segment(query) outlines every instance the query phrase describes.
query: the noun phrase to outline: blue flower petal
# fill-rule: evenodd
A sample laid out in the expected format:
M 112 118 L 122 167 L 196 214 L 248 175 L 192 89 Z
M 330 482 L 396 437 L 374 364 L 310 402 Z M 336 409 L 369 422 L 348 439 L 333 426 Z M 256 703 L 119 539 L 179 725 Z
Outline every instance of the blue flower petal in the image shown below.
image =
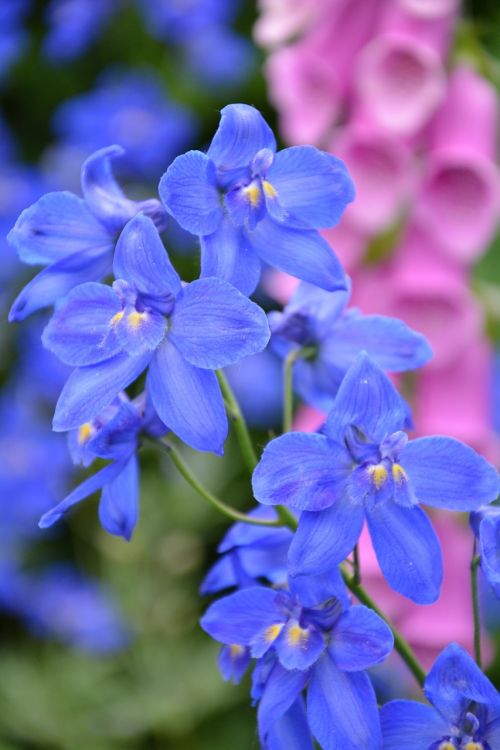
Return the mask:
M 302 604 L 307 607 L 313 607 L 319 605 L 332 598 L 337 599 L 345 607 L 350 606 L 350 598 L 338 567 L 336 567 L 323 574 L 301 575 L 289 577 L 289 587 L 292 595 L 297 595 Z
M 217 552 L 222 553 L 227 552 L 233 548 L 251 545 L 255 545 L 259 547 L 266 545 L 272 545 L 289 542 L 293 536 L 293 532 L 286 527 L 276 528 L 271 528 L 249 524 L 245 522 L 236 522 L 229 529 L 217 547 Z M 257 506 L 247 513 L 250 517 L 266 520 L 277 520 L 278 518 L 276 511 L 270 507 Z
M 471 511 L 490 503 L 497 498 L 500 490 L 500 479 L 497 470 L 470 447 L 459 441 L 448 437 L 432 436 L 410 441 L 401 455 L 401 464 L 407 473 L 415 493 L 421 503 L 434 507 L 459 511 Z
M 200 621 L 201 627 L 213 638 L 218 641 L 229 645 L 234 644 L 246 646 L 250 645 L 261 632 L 277 623 L 283 622 L 283 618 L 275 607 L 276 591 L 260 586 L 256 586 L 238 591 L 215 602 L 210 606 Z
M 455 643 L 451 643 L 443 650 L 434 663 L 425 681 L 424 690 L 426 697 L 451 724 L 456 724 L 462 715 L 469 708 L 471 701 L 480 704 L 498 704 L 500 697 L 495 688 L 470 656 L 462 647 Z
M 325 361 L 321 347 L 316 357 L 311 360 L 300 359 L 294 363 L 293 380 L 294 389 L 303 401 L 321 411 L 328 413 L 334 406 L 336 395 L 347 370 L 337 367 L 333 363 Z
M 244 646 L 233 644 L 230 646 L 226 645 L 222 646 L 219 653 L 218 662 L 219 670 L 224 680 L 228 681 L 232 680 L 235 684 L 239 684 L 249 666 L 251 658 L 249 649 Z
M 296 311 L 306 315 L 313 324 L 317 340 L 322 339 L 329 334 L 334 324 L 341 316 L 350 299 L 351 293 L 351 280 L 346 276 L 346 288 L 332 292 L 327 291 L 306 283 L 300 283 L 284 310 L 287 318 Z
M 500 511 L 489 515 L 485 515 L 480 524 L 480 530 L 479 537 L 480 545 L 481 563 L 482 569 L 489 581 L 494 584 L 500 584 Z
M 66 296 L 71 289 L 83 283 L 91 281 L 99 281 L 111 271 L 112 258 L 110 249 L 103 252 L 99 250 L 95 253 L 75 253 L 52 263 L 35 276 L 22 290 L 12 305 L 9 315 L 9 321 L 21 321 L 33 312 L 56 303 Z
M 291 508 L 311 510 L 321 510 L 330 506 L 342 495 L 350 465 L 349 458 L 344 448 L 330 444 L 324 436 L 318 434 L 296 433 L 289 433 L 273 440 L 267 445 L 253 475 L 252 482 L 254 494 L 258 501 L 266 505 L 285 504 Z
M 335 664 L 328 651 L 315 666 L 313 672 L 308 692 L 307 710 L 308 722 L 314 736 L 324 750 L 381 750 L 382 743 L 376 697 L 368 676 L 362 672 L 343 672 Z
M 131 454 L 131 450 L 135 449 L 139 431 L 143 424 L 143 420 L 134 404 L 120 399 L 119 406 L 116 412 L 97 432 L 87 443 L 91 453 L 102 458 L 111 459 L 120 459 Z
M 93 215 L 83 200 L 69 192 L 53 192 L 43 196 L 35 203 L 23 211 L 8 236 L 8 241 L 17 251 L 22 261 L 29 264 L 40 264 L 51 263 L 72 254 L 98 249 L 104 252 L 111 249 L 113 244 L 113 236 Z
M 339 495 L 332 506 L 320 512 L 302 512 L 297 531 L 294 536 L 289 552 L 289 563 L 291 575 L 309 575 L 320 574 L 331 570 L 341 563 L 353 549 L 359 538 L 362 528 L 364 516 L 364 511 L 361 505 L 353 503 L 346 493 Z
M 152 220 L 142 214 L 139 214 L 128 222 L 121 233 L 117 244 L 113 262 L 113 270 L 116 279 L 124 279 L 132 284 L 143 294 L 160 297 L 167 295 L 175 296 L 180 292 L 181 286 L 180 278 L 172 265 L 156 228 Z
M 427 516 L 418 506 L 404 507 L 390 501 L 379 503 L 366 511 L 368 525 L 378 562 L 384 576 L 392 588 L 418 604 L 431 604 L 439 598 L 443 572 L 442 556 L 439 541 Z
M 175 159 L 161 179 L 159 186 L 159 194 L 169 213 L 173 216 L 183 229 L 195 235 L 210 235 L 217 229 L 223 217 L 223 212 L 221 198 L 216 186 L 215 166 L 203 152 L 193 150 L 179 156 Z
M 42 339 L 44 346 L 54 353 L 63 363 L 76 367 L 89 365 L 109 359 L 119 353 L 122 347 L 115 334 L 115 327 L 112 322 L 115 315 L 121 311 L 121 302 L 111 287 L 93 282 L 89 282 L 72 289 L 62 306 L 58 308 L 50 320 L 43 333 Z
M 295 702 L 305 686 L 308 676 L 308 672 L 299 670 L 289 671 L 283 668 L 280 664 L 275 664 L 266 682 L 258 709 L 258 724 L 259 734 L 263 747 L 266 747 L 266 736 L 273 727 L 287 712 Z
M 194 366 L 187 362 L 174 345 L 167 338 L 157 350 L 150 366 L 147 383 L 152 402 L 161 420 L 186 443 L 197 450 L 210 451 L 221 454 L 227 434 L 228 425 L 222 397 L 215 373 Z
M 379 367 L 388 372 L 402 372 L 420 367 L 428 362 L 432 357 L 432 351 L 425 337 L 409 328 L 406 324 L 398 319 L 380 316 L 347 315 L 338 321 L 330 336 L 322 342 L 322 357 L 336 366 L 346 370 L 355 360 L 358 353 L 364 350 Z
M 151 217 L 159 228 L 163 229 L 166 225 L 166 213 L 159 200 L 132 201 L 127 198 L 115 180 L 111 166 L 111 160 L 124 154 L 124 148 L 115 145 L 100 149 L 93 154 L 84 162 L 81 171 L 81 182 L 83 195 L 88 206 L 94 215 L 111 232 L 119 232 L 135 214 L 141 211 Z
M 282 666 L 289 670 L 305 670 L 312 666 L 318 659 L 326 647 L 326 643 L 323 635 L 317 628 L 309 626 L 302 627 L 298 621 L 294 619 L 290 619 L 276 640 L 274 645 L 280 662 Z
M 111 481 L 104 486 L 99 507 L 99 518 L 102 525 L 108 533 L 123 537 L 129 542 L 138 519 L 138 503 L 139 489 L 138 462 L 134 453 L 124 465 L 122 471 Z
M 220 557 L 210 569 L 200 585 L 200 593 L 204 595 L 212 594 L 227 589 L 234 587 L 242 588 L 245 585 L 255 585 L 256 581 L 245 575 L 245 579 L 243 583 L 241 577 L 242 567 L 239 561 L 238 552 L 233 552 Z
M 56 506 L 43 515 L 39 522 L 39 528 L 47 528 L 51 526 L 55 523 L 72 507 L 95 492 L 103 488 L 105 484 L 111 481 L 117 477 L 123 469 L 124 463 L 116 461 L 110 464 L 88 478 L 77 487 L 62 501 Z
M 331 637 L 329 651 L 332 658 L 339 669 L 346 671 L 359 671 L 379 663 L 386 659 L 393 649 L 394 639 L 389 626 L 372 610 L 364 606 L 354 606 L 342 614 L 335 624 Z
M 435 709 L 430 706 L 410 701 L 396 700 L 382 706 L 380 714 L 384 745 L 384 750 L 399 750 L 406 748 L 413 750 L 427 750 L 440 740 L 448 735 L 450 731 L 450 724 L 442 718 Z
M 300 230 L 276 222 L 267 216 L 258 224 L 254 230 L 247 233 L 248 240 L 253 248 L 263 260 L 271 266 L 327 290 L 332 291 L 346 289 L 347 283 L 344 270 L 340 262 L 328 244 L 317 231 L 308 229 Z
M 167 322 L 165 316 L 156 310 L 149 308 L 139 311 L 130 305 L 124 309 L 123 314 L 114 326 L 114 331 L 123 351 L 126 351 L 129 355 L 134 356 L 147 352 L 153 353 L 163 340 L 167 332 Z
M 373 362 L 366 353 L 362 352 L 358 356 L 341 383 L 332 410 L 329 415 L 325 427 L 325 431 L 328 437 L 339 442 L 343 442 L 346 428 L 350 425 L 355 425 L 368 437 L 379 443 L 387 435 L 407 426 L 409 418 L 409 407 L 380 367 Z
M 230 104 L 221 110 L 221 120 L 218 128 L 213 138 L 207 154 L 221 172 L 249 166 L 258 151 L 265 148 L 276 151 L 276 143 L 273 133 L 258 110 L 248 104 Z
M 230 283 L 244 294 L 249 295 L 254 291 L 260 279 L 261 263 L 247 236 L 241 229 L 225 218 L 215 232 L 201 238 L 201 277 L 218 277 Z
M 307 721 L 302 698 L 300 696 L 294 703 L 269 730 L 267 737 L 267 741 L 266 750 L 314 750 L 313 743 Z
M 111 403 L 117 394 L 135 380 L 147 366 L 151 358 L 151 352 L 137 357 L 131 357 L 123 352 L 103 362 L 74 370 L 66 382 L 58 400 L 53 421 L 53 430 L 58 431 L 66 431 L 77 427 L 97 416 L 104 407 Z
M 500 747 L 500 706 L 497 704 L 496 708 L 492 711 L 489 712 L 487 725 L 485 731 L 485 738 L 488 742 L 491 748 Z
M 177 302 L 170 320 L 169 337 L 189 363 L 198 367 L 212 369 L 221 368 L 234 363 L 242 358 L 263 350 L 269 339 L 270 333 L 266 315 L 262 309 L 225 281 L 214 278 L 205 278 L 193 282 L 186 287 Z
M 285 208 L 293 223 L 294 219 L 311 228 L 325 228 L 335 226 L 339 221 L 348 203 L 354 199 L 354 186 L 344 162 L 312 146 L 296 146 L 278 152 L 265 178 L 277 192 L 277 200 Z

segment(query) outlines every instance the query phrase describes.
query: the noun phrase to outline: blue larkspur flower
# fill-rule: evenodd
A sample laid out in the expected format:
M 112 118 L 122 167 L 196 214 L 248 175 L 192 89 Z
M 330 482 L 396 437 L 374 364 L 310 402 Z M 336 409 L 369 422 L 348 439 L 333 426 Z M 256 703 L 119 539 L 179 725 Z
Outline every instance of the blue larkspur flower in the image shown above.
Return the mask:
M 21 260 L 30 265 L 46 265 L 21 292 L 13 303 L 9 316 L 10 321 L 22 320 L 36 310 L 57 303 L 74 287 L 86 281 L 100 280 L 111 272 L 114 246 L 123 226 L 140 211 L 151 217 L 160 229 L 165 228 L 166 214 L 158 200 L 133 201 L 126 197 L 114 179 L 110 162 L 124 153 L 120 146 L 109 146 L 93 154 L 84 162 L 81 172 L 83 199 L 72 193 L 65 191 L 48 193 L 22 212 L 7 239 L 18 253 Z
M 127 224 L 119 239 L 113 261 L 115 280 L 112 287 L 90 282 L 73 289 L 66 301 L 55 313 L 44 332 L 44 344 L 64 362 L 76 368 L 63 389 L 56 408 L 53 425 L 58 432 L 72 429 L 92 419 L 148 367 L 147 390 L 154 408 L 162 421 L 183 440 L 194 448 L 222 453 L 228 426 L 223 400 L 214 370 L 228 365 L 265 347 L 270 335 L 265 313 L 228 283 L 217 278 L 205 278 L 183 285 L 168 256 L 153 222 L 140 213 Z
M 130 641 L 131 633 L 110 592 L 97 581 L 88 578 L 68 564 L 58 564 L 50 566 L 35 574 L 20 573 L 16 578 L 17 589 L 15 595 L 15 613 L 22 617 L 31 632 L 39 637 L 52 638 L 72 647 L 94 654 L 103 654 L 112 653 L 125 647 Z
M 0 3 L 0 82 L 6 77 L 24 50 L 27 42 L 27 34 L 24 27 L 25 17 L 30 9 L 31 4 L 31 0 L 7 0 L 9 1 Z
M 42 516 L 39 524 L 41 528 L 51 527 L 72 507 L 100 489 L 99 518 L 102 525 L 109 533 L 130 540 L 138 518 L 139 482 L 139 469 L 137 453 L 141 433 L 156 437 L 165 434 L 167 430 L 146 402 L 144 393 L 131 402 L 124 393 L 120 395 L 94 419 L 83 424 L 69 433 L 69 448 L 74 463 L 89 466 L 97 457 L 110 462 L 102 469 L 85 480 L 63 500 Z
M 45 13 L 48 29 L 43 42 L 43 52 L 52 62 L 70 61 L 82 55 L 98 36 L 102 30 L 119 6 L 118 0 L 52 0 L 46 7 Z
M 172 42 L 181 42 L 204 33 L 206 29 L 214 26 L 226 26 L 232 22 L 236 13 L 241 5 L 241 0 L 189 0 L 189 2 L 172 2 L 172 0 L 157 0 L 153 3 L 148 0 L 137 0 L 139 7 L 144 15 L 149 31 L 154 35 Z
M 230 282 L 244 293 L 249 295 L 259 282 L 261 261 L 328 290 L 345 288 L 346 282 L 343 268 L 326 241 L 320 236 L 318 229 L 334 226 L 339 220 L 346 206 L 354 198 L 354 188 L 345 166 L 340 160 L 311 146 L 292 147 L 276 153 L 275 136 L 257 109 L 245 104 L 235 104 L 224 107 L 219 127 L 206 154 L 199 151 L 191 151 L 176 158 L 160 181 L 159 193 L 167 209 L 184 229 L 201 237 L 201 256 L 202 276 L 216 276 Z
M 31 379 L 28 389 L 5 389 L 0 400 L 0 514 L 2 520 L 0 524 L 0 543 L 2 555 L 12 554 L 19 549 L 23 549 L 27 542 L 40 535 L 35 521 L 41 514 L 50 508 L 65 491 L 71 476 L 71 463 L 68 457 L 64 439 L 48 431 L 47 425 L 37 412 L 35 405 L 29 400 L 28 395 L 33 386 Z M 41 367 L 39 373 L 45 376 L 46 370 Z
M 362 315 L 358 309 L 346 309 L 350 296 L 350 282 L 347 290 L 328 292 L 307 284 L 301 284 L 283 311 L 270 313 L 269 318 L 272 335 L 271 346 L 282 358 L 292 351 L 307 348 L 309 353 L 295 362 L 293 376 L 294 388 L 305 402 L 321 410 L 327 411 L 333 406 L 335 395 L 346 372 L 355 360 L 359 351 L 364 350 L 383 369 L 390 372 L 401 372 L 422 366 L 432 358 L 432 351 L 425 337 L 409 328 L 402 320 L 379 315 Z
M 439 542 L 428 517 L 419 506 L 420 501 L 432 507 L 460 511 L 471 511 L 495 500 L 499 491 L 499 477 L 495 468 L 468 446 L 452 438 L 434 436 L 408 441 L 409 409 L 385 374 L 365 353 L 361 353 L 348 371 L 339 389 L 322 434 L 290 433 L 270 441 L 253 476 L 253 488 L 256 499 L 267 505 L 282 504 L 302 511 L 297 532 L 290 548 L 289 563 L 292 575 L 319 574 L 339 564 L 354 548 L 366 519 L 379 564 L 386 579 L 392 588 L 418 603 L 430 603 L 438 599 L 442 578 L 442 560 Z
M 466 651 L 456 644 L 450 644 L 438 657 L 425 681 L 424 692 L 431 705 L 401 700 L 390 702 L 381 708 L 381 719 L 385 750 L 399 750 L 406 747 L 412 750 L 497 750 L 500 746 L 500 695 Z
M 299 597 L 286 590 L 277 591 L 259 586 L 238 591 L 212 604 L 200 622 L 203 629 L 218 641 L 233 649 L 235 658 L 241 658 L 240 648 L 247 649 L 251 657 L 258 660 L 254 677 L 253 697 L 259 703 L 258 714 L 259 734 L 263 748 L 289 748 L 294 746 L 273 740 L 273 734 L 283 732 L 280 722 L 298 700 L 303 709 L 301 694 L 307 688 L 307 720 L 303 722 L 300 736 L 308 740 L 298 748 L 312 747 L 310 736 L 314 736 L 324 750 L 357 750 L 361 747 L 373 750 L 381 749 L 381 736 L 375 694 L 365 669 L 384 660 L 394 647 L 391 630 L 374 612 L 363 606 L 345 608 L 334 598 L 317 606 L 305 606 Z M 299 721 L 293 710 L 288 719 Z
M 157 180 L 167 164 L 193 139 L 196 128 L 194 116 L 185 108 L 170 100 L 163 85 L 152 72 L 141 72 L 113 69 L 102 75 L 93 90 L 64 101 L 56 111 L 53 120 L 55 133 L 63 144 L 80 149 L 86 155 L 111 143 L 118 143 L 124 150 L 115 161 L 116 168 L 130 177 Z

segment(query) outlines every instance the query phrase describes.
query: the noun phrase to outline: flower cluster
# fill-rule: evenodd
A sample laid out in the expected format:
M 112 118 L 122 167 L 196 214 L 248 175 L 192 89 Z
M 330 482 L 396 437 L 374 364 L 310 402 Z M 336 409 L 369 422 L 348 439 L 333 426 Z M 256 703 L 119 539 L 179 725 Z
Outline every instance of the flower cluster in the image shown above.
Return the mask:
M 446 510 L 474 512 L 483 568 L 498 576 L 498 528 L 490 505 L 499 495 L 498 471 L 473 449 L 455 439 L 439 436 L 409 439 L 413 424 L 411 409 L 387 375 L 422 367 L 433 355 L 425 338 L 400 320 L 347 309 L 351 281 L 319 231 L 336 226 L 355 193 L 347 166 L 339 159 L 310 145 L 277 150 L 273 133 L 257 109 L 243 103 L 223 108 L 220 125 L 207 151 L 189 151 L 173 160 L 158 184 L 160 200 L 128 200 L 112 175 L 111 160 L 122 152 L 117 146 L 106 147 L 89 157 L 82 168 L 82 199 L 71 193 L 49 193 L 23 212 L 8 237 L 26 263 L 46 265 L 13 302 L 11 320 L 20 320 L 41 307 L 56 307 L 42 335 L 43 345 L 71 369 L 57 403 L 53 423 L 55 432 L 67 432 L 72 461 L 88 467 L 97 459 L 109 462 L 43 515 L 39 526 L 48 528 L 78 502 L 100 490 L 99 519 L 106 531 L 130 540 L 139 514 L 139 450 L 144 439 L 165 448 L 182 475 L 203 498 L 237 522 L 221 541 L 219 558 L 201 586 L 206 594 L 236 589 L 210 605 L 200 624 L 222 647 L 218 661 L 224 678 L 239 681 L 253 660 L 252 700 L 258 705 L 259 738 L 264 750 L 312 750 L 315 741 L 325 750 L 382 750 L 418 741 L 422 750 L 495 750 L 499 696 L 481 672 L 459 648 L 451 645 L 439 657 L 425 682 L 425 694 L 435 708 L 390 702 L 380 713 L 368 669 L 384 661 L 395 647 L 421 684 L 425 675 L 409 646 L 386 620 L 361 585 L 357 545 L 365 520 L 383 573 L 392 589 L 420 605 L 438 599 L 442 580 L 441 549 L 430 520 L 420 505 Z M 223 369 L 264 351 L 268 344 L 284 361 L 285 434 L 270 440 L 259 459 Z M 247 514 L 238 512 L 204 488 L 185 463 L 179 440 L 195 450 L 222 454 L 230 421 L 234 424 L 259 506 Z M 201 242 L 201 277 L 183 283 L 161 239 L 169 215 Z M 259 286 L 262 262 L 303 281 L 284 311 L 267 313 L 248 296 Z M 294 389 L 303 400 L 329 412 L 318 433 L 288 432 Z

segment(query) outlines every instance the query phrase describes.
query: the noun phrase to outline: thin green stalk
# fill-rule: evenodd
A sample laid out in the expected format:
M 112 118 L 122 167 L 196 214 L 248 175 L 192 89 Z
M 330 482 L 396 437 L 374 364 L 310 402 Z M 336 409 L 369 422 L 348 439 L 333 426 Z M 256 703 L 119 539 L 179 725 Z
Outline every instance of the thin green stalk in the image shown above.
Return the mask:
M 249 472 L 252 473 L 258 463 L 258 459 L 245 420 L 238 403 L 230 386 L 223 372 L 219 370 L 216 372 L 218 379 L 230 419 L 232 420 L 239 443 L 241 452 Z
M 471 574 L 471 588 L 473 609 L 474 629 L 474 650 L 476 662 L 481 669 L 482 667 L 481 640 L 481 623 L 478 584 L 478 578 L 477 574 L 481 559 L 477 552 L 477 546 L 476 539 L 474 539 L 473 552 L 470 568 Z
M 294 349 L 289 352 L 284 361 L 284 391 L 283 414 L 283 433 L 286 433 L 290 431 L 292 427 L 293 417 L 293 367 L 295 363 L 301 356 L 301 349 Z
M 424 670 L 414 653 L 411 647 L 406 640 L 385 616 L 363 587 L 359 584 L 355 582 L 354 578 L 341 568 L 342 576 L 346 585 L 359 601 L 377 613 L 387 624 L 393 633 L 395 649 L 406 664 L 418 683 L 422 687 L 424 683 L 426 675 Z
M 354 569 L 353 580 L 355 584 L 360 585 L 361 583 L 361 574 L 359 554 L 359 549 L 357 544 L 353 551 L 353 565 Z
M 183 477 L 192 488 L 206 501 L 228 518 L 234 521 L 239 521 L 253 525 L 269 527 L 280 527 L 284 525 L 281 520 L 274 521 L 255 518 L 232 508 L 214 495 L 200 483 L 184 460 L 179 450 L 173 445 L 164 440 L 160 442 L 165 448 L 172 462 Z
M 258 460 L 248 429 L 247 425 L 236 398 L 225 376 L 221 371 L 217 371 L 217 375 L 229 414 L 233 421 L 238 439 L 242 455 L 249 471 L 252 474 L 258 462 Z M 287 507 L 283 506 L 276 506 L 276 511 L 278 515 L 279 521 L 273 524 L 277 526 L 286 526 L 293 530 L 297 529 L 297 519 Z

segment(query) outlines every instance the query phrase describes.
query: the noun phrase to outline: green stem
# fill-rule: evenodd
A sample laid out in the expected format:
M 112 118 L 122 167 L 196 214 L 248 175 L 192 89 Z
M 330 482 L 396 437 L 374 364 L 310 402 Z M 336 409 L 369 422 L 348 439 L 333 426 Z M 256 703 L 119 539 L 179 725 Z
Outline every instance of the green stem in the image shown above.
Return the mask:
M 361 585 L 361 572 L 360 568 L 359 549 L 357 544 L 353 551 L 353 565 L 354 569 L 353 580 L 356 585 Z
M 481 669 L 482 667 L 481 642 L 481 623 L 477 574 L 481 558 L 477 553 L 477 546 L 476 541 L 474 538 L 473 554 L 470 567 L 471 575 L 471 587 L 473 608 L 474 630 L 474 649 L 476 662 Z
M 289 352 L 284 361 L 284 391 L 283 414 L 283 433 L 286 433 L 290 431 L 292 427 L 293 417 L 293 366 L 297 360 L 301 357 L 301 349 L 294 349 Z
M 238 521 L 253 525 L 269 527 L 280 527 L 284 525 L 281 520 L 272 521 L 270 520 L 259 519 L 238 511 L 229 506 L 207 490 L 195 476 L 184 460 L 179 450 L 171 444 L 163 440 L 161 443 L 168 453 L 173 463 L 179 472 L 191 487 L 205 500 L 225 516 L 234 521 Z
M 384 615 L 363 587 L 354 580 L 346 571 L 341 568 L 342 576 L 346 585 L 359 601 L 371 609 L 381 617 L 387 624 L 393 633 L 395 649 L 406 664 L 420 686 L 423 686 L 426 675 L 424 670 L 414 653 L 411 647 L 406 640 Z
M 219 370 L 216 374 L 218 378 L 219 384 L 227 407 L 228 415 L 233 422 L 239 443 L 241 452 L 249 472 L 252 473 L 258 463 L 258 459 L 244 418 L 238 403 L 228 382 L 223 372 Z

